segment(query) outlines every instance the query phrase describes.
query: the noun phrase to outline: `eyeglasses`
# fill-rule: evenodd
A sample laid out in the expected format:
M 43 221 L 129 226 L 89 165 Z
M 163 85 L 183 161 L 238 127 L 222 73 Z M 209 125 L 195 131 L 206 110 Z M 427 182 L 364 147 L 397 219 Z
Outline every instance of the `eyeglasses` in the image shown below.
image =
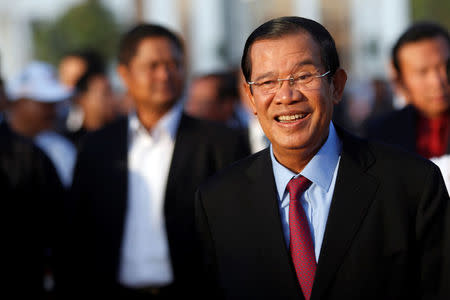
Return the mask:
M 246 82 L 258 92 L 262 94 L 273 94 L 277 92 L 281 88 L 283 81 L 288 81 L 290 86 L 302 91 L 312 90 L 318 88 L 320 83 L 320 78 L 324 77 L 330 73 L 330 70 L 322 74 L 316 75 L 310 72 L 302 72 L 284 79 L 282 78 L 264 80 L 257 82 L 254 81 Z

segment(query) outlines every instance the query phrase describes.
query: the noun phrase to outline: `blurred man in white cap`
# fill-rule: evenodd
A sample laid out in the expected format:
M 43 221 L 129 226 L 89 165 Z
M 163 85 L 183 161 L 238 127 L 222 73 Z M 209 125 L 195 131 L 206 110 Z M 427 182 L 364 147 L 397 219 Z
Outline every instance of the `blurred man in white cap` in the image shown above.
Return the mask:
M 8 229 L 2 234 L 3 256 L 6 262 L 3 266 L 4 275 L 2 295 L 13 295 L 13 298 L 48 299 L 54 295 L 57 270 L 57 257 L 61 225 L 58 225 L 65 193 L 54 166 L 48 157 L 30 140 L 13 132 L 5 120 L 4 115 L 4 110 L 7 106 L 7 98 L 4 89 L 4 82 L 0 75 L 0 188 L 3 209 L 7 213 L 3 218 L 5 224 L 9 224 Z
M 10 104 L 7 116 L 7 120 L 12 130 L 21 135 L 32 138 L 39 147 L 47 154 L 54 164 L 62 183 L 67 187 L 71 184 L 72 172 L 75 160 L 76 152 L 74 145 L 65 138 L 54 131 L 54 124 L 56 116 L 57 104 L 70 96 L 70 91 L 58 82 L 54 70 L 52 66 L 43 62 L 33 61 L 18 76 L 6 84 L 6 91 Z

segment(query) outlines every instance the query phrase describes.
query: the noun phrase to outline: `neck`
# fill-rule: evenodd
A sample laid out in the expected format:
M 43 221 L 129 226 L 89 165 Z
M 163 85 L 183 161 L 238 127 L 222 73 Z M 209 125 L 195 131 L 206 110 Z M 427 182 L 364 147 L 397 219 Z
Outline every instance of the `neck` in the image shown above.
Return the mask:
M 281 149 L 277 150 L 274 146 L 273 151 L 274 155 L 278 162 L 296 174 L 300 173 L 314 156 L 318 151 L 309 151 L 306 149 L 297 150 L 299 149 L 291 150 Z
M 86 130 L 91 131 L 99 129 L 102 126 L 106 123 L 106 121 L 104 117 L 89 113 L 89 110 L 84 110 L 83 122 L 83 126 Z
M 328 138 L 329 133 L 328 132 L 320 143 L 313 147 L 308 147 L 308 146 L 297 149 L 283 149 L 282 147 L 278 148 L 274 145 L 272 145 L 274 155 L 278 162 L 293 172 L 297 174 L 301 172 L 322 147 Z
M 18 134 L 28 137 L 33 138 L 38 132 L 31 127 L 26 125 L 25 123 L 21 122 L 16 118 L 14 116 L 10 116 L 8 123 L 12 130 Z
M 171 109 L 159 110 L 155 110 L 141 109 L 137 108 L 137 116 L 142 125 L 149 131 L 153 129 L 161 118 Z

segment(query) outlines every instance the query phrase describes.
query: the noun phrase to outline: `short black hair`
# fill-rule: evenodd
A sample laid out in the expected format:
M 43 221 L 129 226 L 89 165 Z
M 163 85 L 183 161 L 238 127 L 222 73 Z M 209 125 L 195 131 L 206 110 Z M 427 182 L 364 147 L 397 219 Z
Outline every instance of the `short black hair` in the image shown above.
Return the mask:
M 106 68 L 106 65 L 103 56 L 97 51 L 93 49 L 89 48 L 84 48 L 86 49 L 80 49 L 67 52 L 63 55 L 63 58 L 70 57 L 75 57 L 79 58 L 85 62 L 86 64 L 86 72 L 91 71 L 105 72 Z
M 120 64 L 128 64 L 131 59 L 136 55 L 137 48 L 140 42 L 144 39 L 154 37 L 163 37 L 168 38 L 183 54 L 184 50 L 183 42 L 179 36 L 170 30 L 160 25 L 154 24 L 148 24 L 144 23 L 137 25 L 123 35 L 120 41 L 119 46 L 119 50 L 118 59 Z
M 227 70 L 223 71 L 215 71 L 207 73 L 194 76 L 193 80 L 210 79 L 216 79 L 218 82 L 217 93 L 222 101 L 223 100 L 230 98 L 238 99 L 239 95 L 237 75 L 235 70 Z
M 443 37 L 447 42 L 450 48 L 450 38 L 449 33 L 444 27 L 437 23 L 430 21 L 421 21 L 413 24 L 401 35 L 393 46 L 391 55 L 392 61 L 393 66 L 398 74 L 401 74 L 398 55 L 399 52 L 402 47 L 407 44 L 417 42 L 422 40 L 434 38 L 439 37 Z
M 250 47 L 257 41 L 268 39 L 277 39 L 284 36 L 301 32 L 308 32 L 314 40 L 318 43 L 320 49 L 322 62 L 329 71 L 332 76 L 340 66 L 339 56 L 338 55 L 334 40 L 329 32 L 322 25 L 315 21 L 305 18 L 294 16 L 286 16 L 273 19 L 261 25 L 251 33 L 246 42 L 244 48 L 241 63 L 241 67 L 246 81 L 250 81 L 251 70 Z
M 75 85 L 75 92 L 78 94 L 83 93 L 87 91 L 89 87 L 89 84 L 94 77 L 100 76 L 104 76 L 106 77 L 107 75 L 105 71 L 100 69 L 90 69 L 83 73 L 83 74 L 77 81 Z
M 446 69 L 447 71 L 447 78 L 449 85 L 450 83 L 450 57 L 447 61 Z

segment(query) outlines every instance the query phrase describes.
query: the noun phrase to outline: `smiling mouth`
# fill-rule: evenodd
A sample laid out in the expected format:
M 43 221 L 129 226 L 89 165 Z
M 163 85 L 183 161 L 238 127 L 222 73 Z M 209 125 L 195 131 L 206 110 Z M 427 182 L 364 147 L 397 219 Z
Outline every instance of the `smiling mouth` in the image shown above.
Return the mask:
M 297 121 L 305 118 L 308 114 L 306 113 L 302 114 L 284 115 L 279 116 L 275 117 L 276 121 L 283 123 L 288 123 Z

